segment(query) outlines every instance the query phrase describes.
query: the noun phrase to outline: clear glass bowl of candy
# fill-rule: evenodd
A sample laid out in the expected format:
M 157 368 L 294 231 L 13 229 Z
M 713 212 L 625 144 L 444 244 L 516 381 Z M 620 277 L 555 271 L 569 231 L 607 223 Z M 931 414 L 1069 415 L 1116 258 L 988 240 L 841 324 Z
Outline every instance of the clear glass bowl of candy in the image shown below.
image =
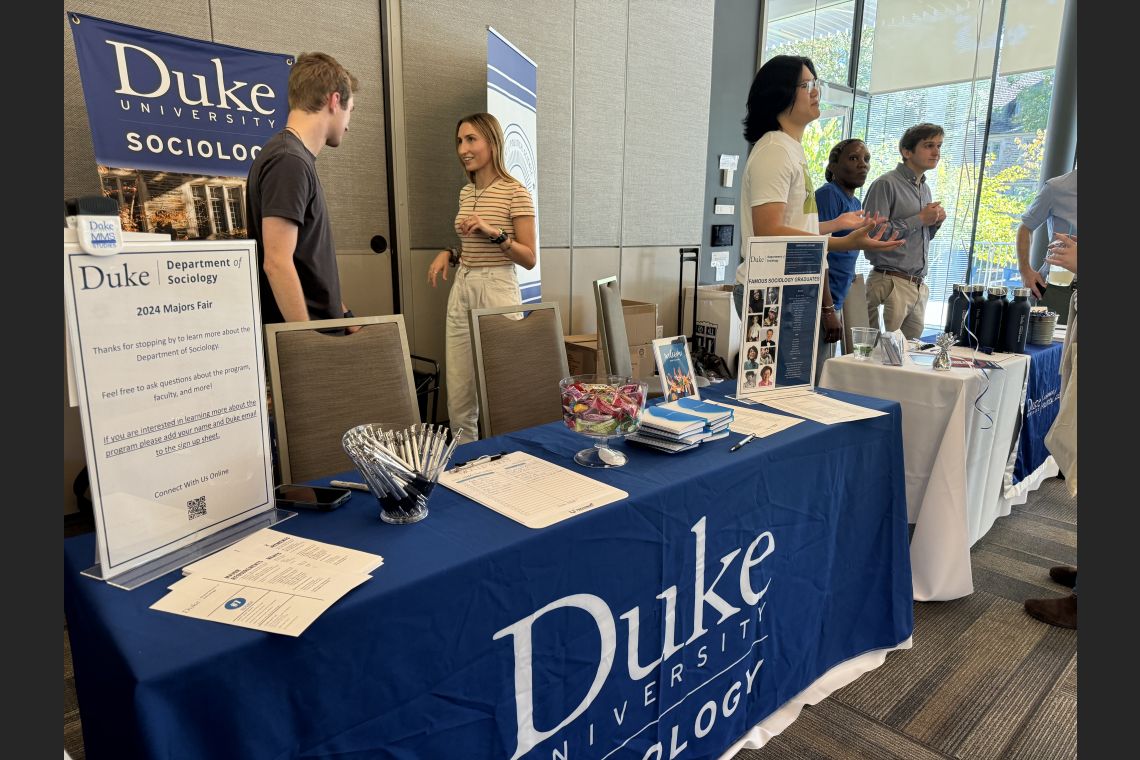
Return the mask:
M 636 378 L 602 374 L 586 374 L 566 377 L 560 383 L 561 399 L 565 424 L 571 430 L 594 440 L 594 445 L 578 452 L 574 458 L 577 463 L 589 467 L 619 467 L 627 463 L 627 455 L 610 447 L 610 442 L 635 432 L 639 428 L 647 394 L 647 383 Z

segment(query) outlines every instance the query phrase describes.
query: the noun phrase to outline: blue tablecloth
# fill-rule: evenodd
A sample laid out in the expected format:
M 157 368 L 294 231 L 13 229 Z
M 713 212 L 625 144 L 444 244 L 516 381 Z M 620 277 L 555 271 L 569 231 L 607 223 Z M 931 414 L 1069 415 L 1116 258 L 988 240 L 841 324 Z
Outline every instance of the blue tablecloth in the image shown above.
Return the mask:
M 833 396 L 891 412 L 887 416 L 826 427 L 809 421 L 728 454 L 737 434 L 676 456 L 626 445 L 628 466 L 586 473 L 630 493 L 629 498 L 535 532 L 441 487 L 431 496 L 429 518 L 408 527 L 381 523 L 374 499 L 362 492 L 332 513 L 304 513 L 277 526 L 281 531 L 383 554 L 384 565 L 295 639 L 148 610 L 178 576 L 176 572 L 129 593 L 78 575 L 94 557 L 94 534 L 65 540 L 65 604 L 88 758 L 239 758 L 642 757 L 659 745 L 661 757 L 712 758 L 829 669 L 856 655 L 905 642 L 913 627 L 899 404 L 830 391 Z M 572 454 L 589 443 L 557 423 L 460 447 L 457 458 L 516 448 L 573 469 Z
M 1027 344 L 1025 353 L 1030 356 L 1024 412 L 1020 433 L 1013 478 L 1014 483 L 1023 480 L 1040 467 L 1050 455 L 1044 444 L 1044 439 L 1058 414 L 1060 399 L 1060 365 L 1064 343 L 1055 342 L 1047 346 Z

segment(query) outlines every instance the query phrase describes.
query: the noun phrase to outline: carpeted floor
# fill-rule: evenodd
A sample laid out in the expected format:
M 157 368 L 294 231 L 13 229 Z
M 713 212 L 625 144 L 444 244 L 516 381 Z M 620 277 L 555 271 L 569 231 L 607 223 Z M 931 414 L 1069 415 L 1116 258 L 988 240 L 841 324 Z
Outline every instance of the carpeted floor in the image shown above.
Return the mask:
M 1000 519 L 972 551 L 975 593 L 958 601 L 915 603 L 914 648 L 889 655 L 886 663 L 815 706 L 806 708 L 788 729 L 759 750 L 742 750 L 734 760 L 932 760 L 955 758 L 974 760 L 1050 760 L 1077 757 L 1077 632 L 1044 625 L 1026 615 L 1021 604 L 1026 598 L 1061 596 L 1069 591 L 1049 581 L 1049 566 L 1076 562 L 1076 505 L 1060 480 L 1050 479 L 1008 517 Z M 85 758 L 66 626 L 64 632 L 64 748 L 76 760 Z M 81 522 L 65 520 L 65 536 L 84 529 Z

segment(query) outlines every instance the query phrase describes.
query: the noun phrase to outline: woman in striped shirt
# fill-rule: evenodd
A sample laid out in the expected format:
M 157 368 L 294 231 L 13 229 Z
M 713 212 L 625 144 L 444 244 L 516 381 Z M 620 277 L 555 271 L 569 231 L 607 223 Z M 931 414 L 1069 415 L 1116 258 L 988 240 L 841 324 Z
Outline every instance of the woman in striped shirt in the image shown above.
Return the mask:
M 462 118 L 457 125 L 457 155 L 469 180 L 459 193 L 459 208 L 454 225 L 462 246 L 439 252 L 429 267 L 428 282 L 435 288 L 440 276 L 446 281 L 449 266 L 458 266 L 449 296 L 445 330 L 445 361 L 449 422 L 452 431 L 462 429 L 466 440 L 478 438 L 478 409 L 468 315 L 471 309 L 502 307 L 521 304 L 515 264 L 531 270 L 536 264 L 536 231 L 534 202 L 527 189 L 507 172 L 503 161 L 504 135 L 498 120 L 490 113 L 478 113 Z

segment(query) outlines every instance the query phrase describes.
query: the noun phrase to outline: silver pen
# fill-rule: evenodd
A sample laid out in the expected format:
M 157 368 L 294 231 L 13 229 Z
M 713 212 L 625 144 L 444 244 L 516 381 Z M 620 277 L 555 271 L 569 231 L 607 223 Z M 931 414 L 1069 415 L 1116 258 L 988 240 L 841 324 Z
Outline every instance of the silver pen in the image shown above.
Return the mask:
M 338 480 L 333 480 L 329 482 L 331 486 L 366 492 L 371 491 L 368 485 L 363 483 Z
M 751 433 L 730 448 L 728 452 L 734 452 L 750 442 L 756 437 L 755 433 Z

